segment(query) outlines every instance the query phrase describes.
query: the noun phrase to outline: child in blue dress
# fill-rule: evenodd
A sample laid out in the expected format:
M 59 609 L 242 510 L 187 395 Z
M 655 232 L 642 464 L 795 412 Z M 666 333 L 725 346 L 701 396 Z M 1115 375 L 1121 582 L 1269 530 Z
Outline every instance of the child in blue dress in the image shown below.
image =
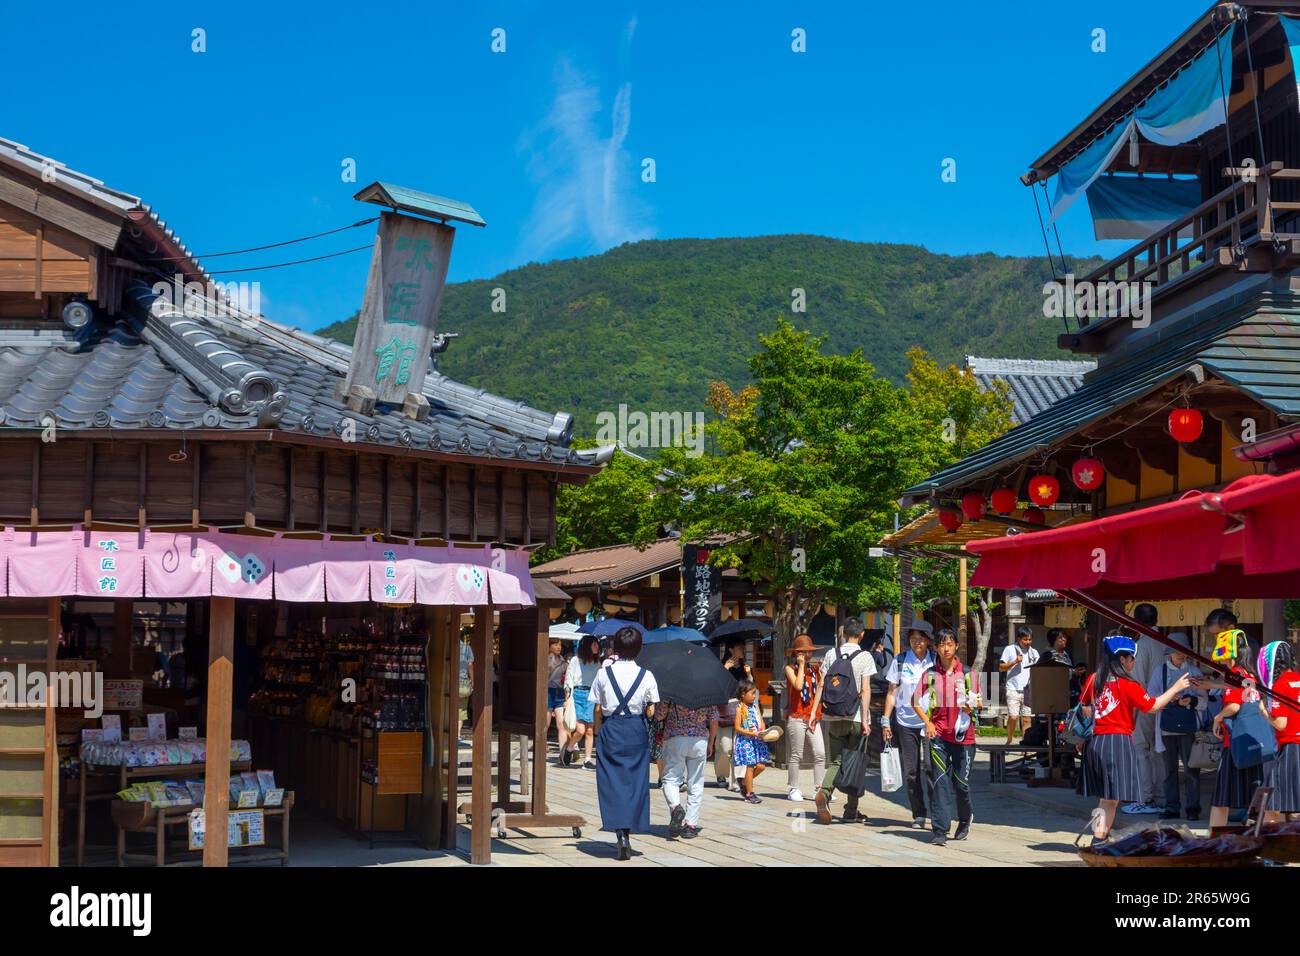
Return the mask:
M 756 686 L 751 680 L 743 680 L 738 683 L 736 694 L 738 702 L 735 719 L 735 737 L 732 761 L 736 768 L 744 768 L 744 777 L 741 785 L 745 800 L 753 805 L 761 802 L 754 792 L 754 781 L 771 760 L 767 744 L 760 738 L 765 728 L 760 706 L 757 699 L 758 695 Z

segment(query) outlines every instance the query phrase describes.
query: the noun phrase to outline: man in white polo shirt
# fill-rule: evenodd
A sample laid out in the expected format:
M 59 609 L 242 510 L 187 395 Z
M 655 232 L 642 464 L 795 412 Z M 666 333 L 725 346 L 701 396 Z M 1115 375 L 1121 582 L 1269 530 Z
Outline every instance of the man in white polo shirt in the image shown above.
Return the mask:
M 1025 700 L 1031 676 L 1028 670 L 1038 662 L 1039 654 L 1032 646 L 1033 636 L 1032 630 L 1026 625 L 1019 625 L 1016 630 L 1016 641 L 1005 648 L 1000 660 L 999 669 L 1004 675 L 1008 715 L 1006 744 L 1012 744 L 1017 726 L 1022 736 L 1029 723 L 1031 715 Z
M 925 720 L 912 706 L 915 691 L 925 672 L 935 666 L 936 658 L 931 650 L 932 626 L 923 620 L 916 620 L 908 626 L 907 637 L 909 649 L 904 655 L 894 658 L 885 675 L 889 687 L 884 707 L 883 737 L 886 743 L 899 748 L 899 755 L 914 828 L 925 829 L 927 814 L 925 784 L 928 768 L 923 765 L 926 751 L 923 744 Z

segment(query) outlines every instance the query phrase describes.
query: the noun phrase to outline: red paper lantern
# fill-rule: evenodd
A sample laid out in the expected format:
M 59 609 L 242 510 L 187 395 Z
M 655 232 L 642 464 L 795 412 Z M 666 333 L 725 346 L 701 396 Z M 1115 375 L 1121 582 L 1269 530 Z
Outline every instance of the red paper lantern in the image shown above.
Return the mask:
M 1048 506 L 1056 502 L 1059 496 L 1060 490 L 1059 482 L 1055 477 L 1048 475 L 1037 475 L 1029 478 L 1028 489 L 1029 498 L 1034 504 Z
M 1025 510 L 1022 515 L 1023 520 L 1027 523 L 1039 525 L 1045 525 L 1046 521 L 1044 512 L 1037 508 L 1032 507 Z
M 1177 408 L 1171 411 L 1168 421 L 1170 435 L 1177 441 L 1183 443 L 1193 442 L 1199 438 L 1203 430 L 1203 418 L 1200 412 L 1191 408 Z
M 960 528 L 963 523 L 963 519 L 960 511 L 952 507 L 944 507 L 939 509 L 938 514 L 939 520 L 942 526 L 949 532 L 954 532 Z
M 1092 491 L 1101 486 L 1105 477 L 1104 467 L 1100 461 L 1092 458 L 1081 458 L 1074 463 L 1071 470 L 1072 480 L 1079 489 L 1085 491 Z
M 986 502 L 984 497 L 977 493 L 970 493 L 961 498 L 961 510 L 966 520 L 979 521 L 984 515 Z
M 1015 510 L 1018 503 L 1018 497 L 1015 489 L 1005 488 L 994 490 L 990 497 L 992 509 L 999 514 L 1005 515 Z

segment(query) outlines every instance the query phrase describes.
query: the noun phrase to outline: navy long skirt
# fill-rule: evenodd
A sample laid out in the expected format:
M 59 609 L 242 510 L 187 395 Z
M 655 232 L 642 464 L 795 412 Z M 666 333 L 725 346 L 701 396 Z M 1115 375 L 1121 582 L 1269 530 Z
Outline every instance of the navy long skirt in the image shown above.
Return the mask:
M 637 833 L 649 833 L 649 740 L 645 721 L 641 715 L 612 716 L 603 720 L 596 742 L 597 762 L 597 792 L 602 824 L 601 829 L 605 831 L 627 830 Z

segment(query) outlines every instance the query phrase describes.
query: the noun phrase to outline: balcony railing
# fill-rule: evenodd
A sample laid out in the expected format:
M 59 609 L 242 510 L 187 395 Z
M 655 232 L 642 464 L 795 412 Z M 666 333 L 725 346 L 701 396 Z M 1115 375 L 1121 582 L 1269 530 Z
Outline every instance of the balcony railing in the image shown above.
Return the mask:
M 1299 239 L 1300 202 L 1273 199 L 1274 184 L 1300 180 L 1300 170 L 1285 168 L 1282 162 L 1272 162 L 1263 167 L 1229 168 L 1223 174 L 1234 178 L 1232 184 L 1175 222 L 1101 266 L 1084 278 L 1086 282 L 1143 283 L 1150 294 L 1212 263 L 1229 265 L 1246 260 L 1248 244 L 1270 241 L 1275 247 L 1289 239 Z M 1285 194 L 1295 193 L 1295 189 L 1284 189 Z

